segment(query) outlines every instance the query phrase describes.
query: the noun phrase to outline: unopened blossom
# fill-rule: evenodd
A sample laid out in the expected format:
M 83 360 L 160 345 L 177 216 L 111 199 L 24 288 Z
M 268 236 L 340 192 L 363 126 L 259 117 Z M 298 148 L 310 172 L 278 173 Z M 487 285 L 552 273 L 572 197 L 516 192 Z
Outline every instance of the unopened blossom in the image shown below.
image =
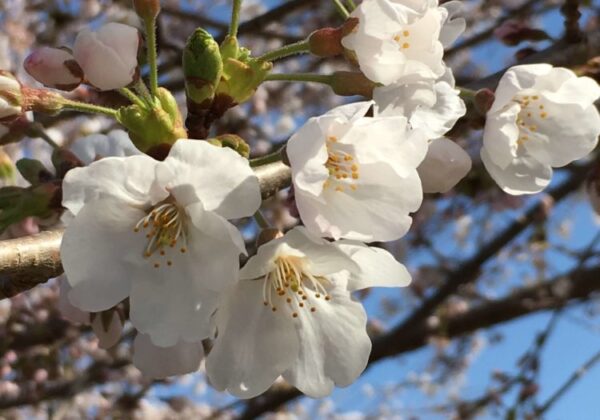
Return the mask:
M 291 165 L 296 204 L 301 218 L 308 229 L 323 236 L 369 241 L 388 241 L 398 239 L 408 231 L 412 220 L 409 214 L 419 208 L 422 201 L 422 188 L 416 169 L 424 158 L 427 150 L 426 136 L 423 131 L 410 128 L 405 117 L 400 116 L 384 117 L 364 117 L 372 105 L 370 101 L 339 107 L 322 116 L 310 119 L 288 142 L 287 153 Z
M 312 235 L 302 227 L 297 227 L 282 237 L 262 245 L 241 271 L 241 279 L 220 307 L 216 315 L 217 337 L 206 362 L 207 373 L 212 385 L 219 390 L 226 390 L 239 397 L 250 398 L 265 392 L 281 374 L 287 382 L 311 397 L 323 397 L 330 394 L 335 386 L 345 387 L 354 382 L 366 366 L 371 348 L 371 343 L 366 331 L 367 317 L 362 305 L 352 299 L 351 292 L 370 287 L 400 287 L 410 284 L 410 275 L 404 266 L 396 261 L 387 251 L 369 247 L 357 242 L 332 243 Z
M 83 71 L 71 53 L 62 49 L 44 47 L 32 52 L 27 58 L 24 63 L 25 70 L 36 80 L 46 86 L 63 90 L 73 90 L 83 81 Z
M 21 114 L 22 112 L 22 99 L 21 86 L 19 82 L 11 73 L 0 70 L 0 120 L 5 120 L 13 118 Z
M 86 28 L 78 34 L 74 45 L 73 54 L 77 62 L 85 74 L 85 79 L 91 84 L 101 90 L 111 90 L 125 87 L 133 82 L 138 76 L 138 62 L 137 57 L 140 40 L 139 30 L 131 26 L 118 23 L 108 23 L 95 32 Z
M 454 142 L 444 137 L 433 140 L 430 144 L 425 159 L 417 169 L 422 183 L 424 193 L 446 193 L 460 182 L 469 172 L 472 166 L 472 162 L 470 156 L 459 146 Z
M 175 345 L 167 347 L 161 347 L 154 344 L 149 335 L 143 334 L 137 334 L 133 346 L 133 363 L 142 373 L 145 377 L 155 379 L 160 379 L 172 376 L 181 375 L 197 371 L 204 356 L 204 350 L 201 342 L 193 342 L 179 341 Z
M 84 168 L 77 168 L 68 172 L 63 183 L 63 206 L 75 216 L 66 229 L 61 246 L 62 263 L 69 281 L 73 288 L 69 295 L 70 301 L 84 311 L 97 312 L 111 308 L 129 296 L 131 321 L 138 331 L 150 336 L 154 344 L 163 347 L 173 346 L 182 340 L 198 341 L 211 335 L 209 319 L 216 308 L 219 293 L 237 281 L 239 253 L 246 253 L 243 241 L 238 229 L 226 220 L 253 215 L 261 203 L 258 181 L 247 161 L 230 149 L 215 147 L 204 141 L 179 140 L 174 145 L 165 161 L 160 163 L 145 155 L 101 159 Z
M 466 114 L 466 106 L 455 86 L 455 82 L 452 71 L 448 68 L 442 78 L 435 81 L 420 81 L 407 84 L 397 83 L 387 86 L 378 87 L 374 89 L 373 98 L 378 108 L 378 116 L 404 116 L 408 118 L 411 127 L 423 130 L 430 140 L 442 137 L 452 129 L 458 120 Z
M 464 19 L 450 19 L 461 8 L 457 2 L 449 2 L 440 7 L 437 0 L 416 1 L 412 0 L 369 0 L 361 3 L 350 16 L 359 20 L 358 24 L 351 33 L 342 40 L 343 45 L 355 55 L 361 70 L 372 81 L 386 85 L 398 82 L 411 82 L 417 80 L 435 80 L 444 74 L 445 70 L 443 59 L 444 46 L 448 45 L 456 39 L 464 29 Z
M 510 69 L 503 75 L 496 92 L 494 104 L 487 114 L 481 157 L 486 169 L 499 186 L 506 192 L 514 195 L 535 193 L 544 189 L 550 182 L 554 168 L 564 166 L 589 154 L 596 146 L 600 132 L 600 116 L 594 104 L 600 96 L 600 87 L 592 78 L 578 77 L 570 70 L 563 68 L 555 68 L 547 64 L 517 66 Z

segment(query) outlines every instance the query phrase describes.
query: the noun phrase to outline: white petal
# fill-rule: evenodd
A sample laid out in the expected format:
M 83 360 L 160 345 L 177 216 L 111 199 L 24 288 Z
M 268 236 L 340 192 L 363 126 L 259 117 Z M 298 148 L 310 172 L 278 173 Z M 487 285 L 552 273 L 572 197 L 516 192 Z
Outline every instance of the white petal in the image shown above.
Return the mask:
M 67 228 L 63 237 L 61 245 L 62 264 L 69 282 L 73 288 L 69 295 L 71 303 L 81 309 L 91 312 L 98 312 L 111 308 L 128 296 L 130 288 L 130 279 L 132 272 L 142 259 L 142 253 L 145 243 L 143 238 L 133 232 L 133 228 L 139 219 L 146 214 L 142 211 L 128 206 L 113 199 L 99 199 L 84 206 Z
M 445 48 L 447 48 L 454 43 L 459 36 L 466 30 L 466 22 L 464 18 L 455 16 L 461 13 L 463 8 L 463 3 L 460 1 L 450 1 L 441 5 L 441 8 L 447 9 L 447 17 L 444 22 L 440 34 L 440 40 Z
M 237 397 L 248 398 L 256 396 L 267 390 L 280 374 L 292 365 L 297 356 L 299 344 L 291 315 L 282 311 L 272 313 L 271 308 L 263 305 L 262 291 L 263 281 L 241 281 L 220 308 L 216 316 L 218 334 L 206 363 L 207 374 L 212 385 L 219 390 L 226 390 Z
M 519 129 L 517 125 L 517 121 L 521 108 L 519 104 L 514 103 L 502 111 L 488 113 L 483 135 L 483 147 L 485 148 L 490 159 L 496 165 L 503 168 L 510 164 L 516 156 L 518 146 L 517 142 L 519 138 Z
M 133 348 L 133 363 L 142 373 L 145 377 L 153 379 L 162 379 L 171 376 L 181 375 L 197 371 L 204 356 L 203 348 L 201 342 L 188 342 L 180 341 L 176 345 L 169 347 L 159 347 L 153 344 L 149 336 L 145 334 L 138 333 L 134 341 Z
M 367 317 L 362 305 L 352 301 L 344 286 L 340 286 L 331 291 L 331 301 L 313 299 L 317 312 L 300 311 L 296 324 L 300 338 L 300 349 L 297 360 L 292 367 L 283 374 L 284 378 L 306 395 L 316 398 L 324 397 L 330 394 L 335 386 L 345 387 L 353 383 L 366 367 L 371 348 L 371 342 L 366 332 Z
M 418 172 L 422 182 L 424 193 L 443 193 L 447 192 L 460 182 L 470 171 L 472 166 L 472 162 L 470 156 L 459 146 L 454 142 L 446 138 L 440 138 L 431 142 L 426 157 L 419 167 Z
M 481 152 L 481 158 L 488 172 L 501 189 L 507 193 L 512 195 L 533 194 L 541 191 L 549 184 L 552 177 L 552 168 L 548 165 L 543 164 L 528 155 L 522 155 L 514 159 L 509 165 L 504 168 L 499 167 L 488 155 L 486 149 L 482 147 Z
M 448 84 L 444 82 L 435 83 L 436 103 L 432 108 L 420 107 L 414 112 L 410 118 L 410 122 L 413 127 L 425 130 L 428 138 L 433 139 L 443 136 L 451 130 L 459 119 L 466 114 L 466 106 L 463 100 L 461 99 L 458 91 Z
M 185 186 L 190 186 L 208 211 L 214 211 L 226 219 L 231 219 L 252 216 L 260 206 L 261 200 L 259 183 L 247 160 L 231 149 L 216 147 L 205 141 L 191 140 L 178 140 L 173 146 L 166 160 L 161 164 L 157 166 L 157 179 L 160 185 L 168 189 Z M 180 203 L 184 205 L 189 203 Z
M 534 64 L 532 65 L 525 65 L 515 66 L 506 71 L 499 83 L 495 93 L 495 100 L 489 112 L 494 113 L 502 109 L 513 100 L 516 94 L 524 90 L 533 88 L 540 77 L 548 74 L 552 70 L 552 66 L 548 64 Z
M 157 202 L 167 197 L 167 192 L 161 193 L 153 189 L 155 166 L 158 162 L 147 156 L 142 155 L 125 158 L 106 158 L 93 163 L 87 167 L 73 169 L 68 172 L 63 181 L 63 206 L 76 215 L 86 202 L 104 197 L 113 197 L 132 206 L 142 207 L 147 205 L 151 202 Z
M 373 106 L 374 102 L 372 101 L 362 101 L 339 106 L 334 108 L 325 114 L 323 116 L 329 116 L 338 117 L 348 122 L 354 122 L 366 116 L 370 108 Z
M 341 250 L 351 257 L 361 270 L 356 273 L 351 275 L 347 286 L 349 291 L 353 291 L 373 287 L 404 287 L 410 284 L 411 280 L 411 276 L 405 266 L 397 261 L 392 254 L 385 250 L 380 248 L 367 246 L 360 242 L 354 241 L 342 240 L 337 243 Z
M 72 289 L 66 278 L 64 275 L 59 276 L 57 280 L 59 285 L 59 296 L 57 305 L 63 317 L 73 323 L 88 324 L 90 320 L 90 313 L 82 310 L 72 305 L 68 297 L 68 295 Z

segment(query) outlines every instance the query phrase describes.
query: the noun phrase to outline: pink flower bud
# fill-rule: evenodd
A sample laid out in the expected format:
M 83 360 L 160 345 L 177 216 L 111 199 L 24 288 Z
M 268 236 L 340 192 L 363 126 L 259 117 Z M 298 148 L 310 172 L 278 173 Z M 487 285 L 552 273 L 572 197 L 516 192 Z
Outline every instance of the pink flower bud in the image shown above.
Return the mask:
M 137 57 L 140 40 L 138 30 L 130 26 L 118 23 L 109 23 L 100 28 L 96 33 L 86 29 L 80 32 L 75 40 L 73 55 L 85 74 L 86 80 L 92 85 L 101 90 L 110 90 L 122 88 L 130 84 L 138 78 L 138 64 Z
M 55 48 L 43 47 L 32 52 L 27 58 L 24 63 L 24 68 L 34 79 L 48 87 L 69 91 L 75 89 L 83 81 L 83 72 L 81 68 L 70 53 L 64 50 Z
M 160 0 L 133 0 L 133 4 L 137 14 L 144 19 L 152 19 L 157 17 L 160 11 Z

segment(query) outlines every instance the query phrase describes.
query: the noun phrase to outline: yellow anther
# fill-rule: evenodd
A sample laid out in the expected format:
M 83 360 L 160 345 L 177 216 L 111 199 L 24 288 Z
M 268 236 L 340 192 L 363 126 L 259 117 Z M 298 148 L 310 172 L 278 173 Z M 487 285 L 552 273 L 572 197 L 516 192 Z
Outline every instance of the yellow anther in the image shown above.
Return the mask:
M 404 43 L 402 46 L 403 49 L 407 49 L 410 48 L 410 44 L 408 43 Z
M 548 114 L 544 112 L 543 111 L 540 115 L 542 119 L 543 117 L 543 119 L 547 118 Z
M 403 35 L 406 37 L 410 36 L 410 32 L 408 30 L 404 30 L 406 31 L 403 31 Z
M 341 186 L 337 186 L 335 190 L 335 191 L 340 192 L 344 192 L 344 188 Z

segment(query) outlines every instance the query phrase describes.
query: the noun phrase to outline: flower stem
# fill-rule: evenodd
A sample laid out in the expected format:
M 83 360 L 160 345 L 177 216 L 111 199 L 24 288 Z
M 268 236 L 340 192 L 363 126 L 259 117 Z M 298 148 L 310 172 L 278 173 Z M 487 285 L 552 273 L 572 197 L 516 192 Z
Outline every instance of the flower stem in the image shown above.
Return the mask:
M 259 209 L 254 215 L 254 218 L 259 227 L 263 229 L 266 229 L 271 227 L 270 223 L 267 220 L 262 213 L 261 213 Z
M 344 19 L 347 19 L 348 18 L 350 14 L 343 4 L 342 4 L 340 0 L 333 0 L 334 5 L 335 5 L 338 12 Z
M 332 77 L 331 75 L 325 75 L 306 73 L 291 73 L 289 74 L 269 74 L 265 79 L 265 81 L 271 81 L 310 82 L 331 85 Z
M 145 28 L 147 44 L 147 57 L 150 69 L 149 79 L 150 81 L 150 92 L 153 97 L 157 97 L 158 83 L 158 71 L 157 56 L 156 33 L 156 17 L 144 19 Z
M 124 97 L 128 99 L 134 104 L 140 107 L 144 108 L 145 106 L 144 102 L 133 92 L 130 89 L 126 88 L 122 88 L 118 90 Z
M 73 110 L 85 113 L 90 113 L 106 115 L 112 117 L 116 117 L 118 111 L 114 109 L 96 105 L 70 100 L 65 98 L 62 103 L 63 103 L 65 109 Z
M 286 45 L 282 47 L 269 52 L 257 58 L 262 61 L 272 61 L 293 55 L 298 54 L 307 53 L 310 51 L 309 40 L 304 40 L 292 44 Z
M 346 2 L 351 10 L 352 11 L 354 11 L 356 8 L 357 7 L 355 2 L 353 1 L 355 0 L 346 0 Z
M 467 88 L 457 87 L 458 90 L 459 88 L 460 94 L 460 95 L 463 99 L 472 101 L 474 98 L 477 92 L 473 90 Z
M 59 149 L 60 147 L 46 132 L 41 124 L 37 123 L 34 123 L 29 126 L 28 133 L 29 137 L 38 137 L 45 141 L 49 145 L 54 149 Z
M 255 167 L 264 165 L 281 161 L 282 159 L 282 151 L 283 147 L 272 153 L 256 158 L 250 160 L 249 162 L 251 167 Z
M 153 105 L 154 103 L 152 96 L 146 85 L 141 77 L 140 77 L 135 84 L 135 89 L 138 93 L 149 105 Z
M 236 37 L 238 32 L 240 16 L 240 11 L 243 0 L 233 0 L 233 4 L 232 11 L 231 20 L 228 33 L 230 37 Z

